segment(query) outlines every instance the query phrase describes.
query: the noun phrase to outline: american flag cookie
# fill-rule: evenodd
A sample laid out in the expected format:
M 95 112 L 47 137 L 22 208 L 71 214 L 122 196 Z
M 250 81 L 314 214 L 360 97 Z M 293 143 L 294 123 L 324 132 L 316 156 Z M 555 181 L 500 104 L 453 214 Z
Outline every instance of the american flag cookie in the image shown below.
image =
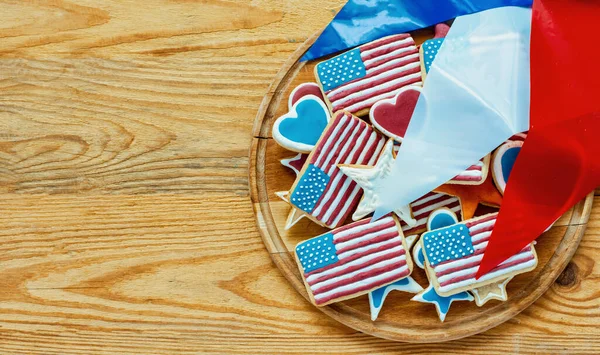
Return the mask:
M 324 93 L 331 111 L 345 110 L 359 116 L 367 115 L 369 110 L 377 101 L 394 97 L 403 87 L 410 85 L 422 85 L 419 52 L 412 37 L 408 34 L 398 34 L 380 39 L 363 45 L 320 63 L 315 66 L 315 76 Z
M 304 280 L 305 285 L 312 302 L 317 306 L 322 306 L 363 295 L 408 277 L 412 272 L 413 266 L 407 245 L 397 220 L 394 216 L 388 216 L 374 222 L 368 219 L 353 223 L 300 243 L 295 247 L 295 257 Z
M 420 55 L 422 71 L 422 76 L 424 82 L 430 69 L 432 64 L 438 53 L 450 28 L 449 26 L 443 23 L 441 23 L 435 26 L 435 35 L 433 39 L 426 40 L 420 47 Z
M 476 299 L 468 292 L 464 291 L 448 296 L 442 296 L 437 293 L 430 280 L 427 288 L 413 297 L 412 300 L 423 303 L 429 303 L 435 305 L 439 318 L 443 323 L 453 303 L 457 301 L 465 301 L 470 302 Z M 441 208 L 432 212 L 426 224 L 429 230 L 441 228 L 458 223 L 458 220 L 455 214 L 447 208 Z M 413 248 L 412 256 L 413 256 L 415 265 L 421 269 L 425 269 L 425 260 L 422 247 L 420 243 L 416 243 Z
M 420 242 L 425 262 L 425 269 L 429 279 L 435 290 L 441 296 L 448 296 L 462 292 L 476 289 L 505 280 L 519 274 L 531 271 L 537 266 L 537 256 L 533 244 L 527 246 L 486 274 L 477 279 L 475 277 L 496 221 L 498 213 L 494 213 L 435 229 L 430 230 L 422 235 Z M 451 211 L 440 211 L 436 219 L 444 218 L 453 219 Z
M 337 112 L 323 133 L 299 174 L 289 193 L 289 203 L 315 222 L 329 228 L 336 228 L 342 225 L 351 212 L 357 207 L 362 195 L 362 189 L 350 178 L 343 174 L 338 167 L 339 164 L 354 164 L 370 166 L 374 165 L 385 144 L 385 138 L 364 121 L 346 112 Z

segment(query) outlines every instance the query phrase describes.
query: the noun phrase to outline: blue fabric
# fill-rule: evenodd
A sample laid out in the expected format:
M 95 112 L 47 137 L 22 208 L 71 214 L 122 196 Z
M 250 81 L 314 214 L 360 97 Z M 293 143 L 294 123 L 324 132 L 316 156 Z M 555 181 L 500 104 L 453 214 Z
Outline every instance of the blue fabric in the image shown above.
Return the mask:
M 389 35 L 408 32 L 428 27 L 464 15 L 504 6 L 514 6 L 531 7 L 534 0 L 349 0 L 323 32 L 306 54 L 302 57 L 303 61 L 316 59 L 324 56 L 342 51 Z

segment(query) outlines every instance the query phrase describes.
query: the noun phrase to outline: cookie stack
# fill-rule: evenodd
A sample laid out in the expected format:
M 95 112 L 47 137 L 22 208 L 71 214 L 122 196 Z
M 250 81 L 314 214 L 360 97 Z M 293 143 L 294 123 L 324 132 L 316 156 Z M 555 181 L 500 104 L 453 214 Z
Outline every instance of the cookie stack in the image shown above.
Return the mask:
M 310 298 L 317 307 L 368 294 L 371 307 L 371 318 L 375 322 L 388 293 L 393 290 L 416 293 L 412 300 L 435 304 L 440 320 L 444 320 L 453 301 L 474 301 L 478 307 L 493 299 L 506 301 L 506 285 L 516 275 L 533 270 L 538 263 L 533 243 L 480 278 L 475 277 L 495 223 L 508 177 L 525 138 L 525 134 L 516 135 L 490 155 L 483 158 L 445 184 L 415 201 L 376 221 L 370 218 L 379 200 L 375 187 L 377 182 L 388 175 L 406 132 L 428 71 L 443 41 L 443 33 L 447 33 L 447 25 L 437 25 L 438 35 L 418 46 L 410 34 L 397 34 L 371 42 L 316 64 L 314 83 L 303 83 L 293 90 L 288 100 L 289 112 L 276 120 L 273 126 L 273 138 L 280 146 L 299 154 L 281 163 L 297 172 L 297 177 L 289 191 L 277 193 L 292 207 L 285 229 L 293 228 L 298 220 L 305 217 L 331 231 L 318 236 L 307 235 L 305 240 L 297 245 L 294 252 Z M 410 275 L 418 268 L 425 271 L 429 285 L 420 285 Z

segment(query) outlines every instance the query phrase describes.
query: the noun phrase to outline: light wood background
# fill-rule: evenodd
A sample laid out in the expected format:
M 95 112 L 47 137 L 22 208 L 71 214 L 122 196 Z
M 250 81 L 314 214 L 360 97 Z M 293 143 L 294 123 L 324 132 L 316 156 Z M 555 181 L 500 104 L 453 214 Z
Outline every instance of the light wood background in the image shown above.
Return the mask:
M 297 294 L 273 265 L 256 229 L 248 190 L 248 154 L 254 117 L 268 86 L 289 55 L 309 36 L 326 25 L 345 0 L 68 0 L 0 0 L 0 354 L 193 354 L 206 353 L 343 354 L 386 353 L 535 354 L 600 353 L 600 269 L 594 262 L 600 255 L 600 200 L 598 196 L 587 232 L 572 263 L 544 297 L 510 322 L 480 335 L 449 343 L 424 346 L 393 343 L 357 333 L 327 318 Z

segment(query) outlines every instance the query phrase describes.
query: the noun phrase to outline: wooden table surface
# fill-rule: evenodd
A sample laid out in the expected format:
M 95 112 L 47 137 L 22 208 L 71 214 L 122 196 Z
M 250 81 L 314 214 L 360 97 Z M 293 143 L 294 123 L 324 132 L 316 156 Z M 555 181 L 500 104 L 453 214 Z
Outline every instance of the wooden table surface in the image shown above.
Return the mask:
M 296 293 L 271 262 L 257 231 L 249 197 L 248 158 L 253 120 L 269 84 L 290 54 L 309 36 L 326 25 L 345 0 L 0 0 L 0 199 L 0 354 L 174 354 L 221 353 L 225 354 L 384 353 L 429 354 L 438 352 L 467 354 L 600 353 L 600 269 L 594 263 L 600 256 L 600 197 L 596 202 L 588 230 L 572 263 L 545 296 L 516 318 L 484 334 L 445 344 L 423 345 L 399 344 L 360 334 L 327 318 Z

